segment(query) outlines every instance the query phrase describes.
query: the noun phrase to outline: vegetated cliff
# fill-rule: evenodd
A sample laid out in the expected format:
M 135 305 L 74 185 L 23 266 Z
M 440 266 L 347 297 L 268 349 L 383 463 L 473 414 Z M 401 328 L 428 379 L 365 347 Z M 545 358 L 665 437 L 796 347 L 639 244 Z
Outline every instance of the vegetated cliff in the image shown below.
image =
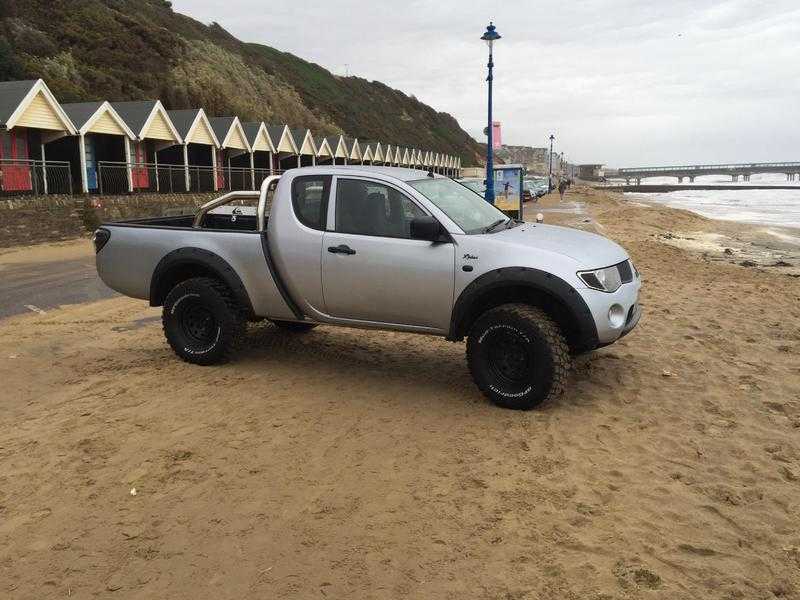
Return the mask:
M 169 109 L 203 107 L 211 115 L 238 115 L 244 120 L 259 120 L 308 127 L 320 133 L 344 132 L 364 139 L 411 146 L 460 156 L 464 165 L 475 164 L 481 157 L 479 146 L 448 113 L 439 112 L 402 92 L 378 82 L 356 77 L 340 77 L 315 64 L 265 45 L 241 42 L 217 24 L 206 25 L 173 11 L 169 2 L 157 0 L 0 0 L 0 80 L 43 78 L 61 101 L 161 99 Z

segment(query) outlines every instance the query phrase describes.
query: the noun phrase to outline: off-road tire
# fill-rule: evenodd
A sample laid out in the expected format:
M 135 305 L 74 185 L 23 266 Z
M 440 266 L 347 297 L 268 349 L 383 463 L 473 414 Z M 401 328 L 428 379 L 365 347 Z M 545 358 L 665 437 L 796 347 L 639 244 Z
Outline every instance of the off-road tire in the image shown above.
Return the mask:
M 312 323 L 275 320 L 270 320 L 274 325 L 284 330 L 296 333 L 305 333 L 310 331 L 315 328 L 318 324 Z
M 180 282 L 169 292 L 164 302 L 162 314 L 162 323 L 165 336 L 169 344 L 177 355 L 184 361 L 199 365 L 210 365 L 228 362 L 236 350 L 246 329 L 247 316 L 244 308 L 238 303 L 228 287 L 219 280 L 206 277 L 197 277 Z
M 473 379 L 483 394 L 499 407 L 520 410 L 529 410 L 546 401 L 556 398 L 563 392 L 570 367 L 569 348 L 557 324 L 542 309 L 524 304 L 505 304 L 486 311 L 472 324 L 467 341 L 467 363 Z

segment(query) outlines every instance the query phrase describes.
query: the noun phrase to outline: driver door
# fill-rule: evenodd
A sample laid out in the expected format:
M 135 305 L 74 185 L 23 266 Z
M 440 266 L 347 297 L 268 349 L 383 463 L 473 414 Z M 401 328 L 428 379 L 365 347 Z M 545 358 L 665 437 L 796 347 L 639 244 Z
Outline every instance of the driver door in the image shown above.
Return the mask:
M 410 222 L 414 217 L 428 214 L 407 195 L 387 183 L 361 178 L 340 178 L 336 179 L 333 230 L 325 231 L 322 250 L 323 280 L 323 295 L 327 313 L 336 318 L 431 328 L 442 330 L 448 329 L 453 299 L 455 247 L 451 242 L 433 242 L 410 239 Z

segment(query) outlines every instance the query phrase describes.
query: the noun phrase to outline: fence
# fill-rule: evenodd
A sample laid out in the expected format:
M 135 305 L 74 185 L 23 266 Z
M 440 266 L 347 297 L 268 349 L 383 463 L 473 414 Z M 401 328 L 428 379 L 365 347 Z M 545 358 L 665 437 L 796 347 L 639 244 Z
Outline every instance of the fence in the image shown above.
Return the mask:
M 65 161 L 50 161 L 15 159 L 0 159 L 0 192 L 13 195 L 28 194 L 34 195 L 45 194 L 72 194 L 72 179 L 70 163 Z
M 193 165 L 186 166 L 181 165 L 100 161 L 98 165 L 98 192 L 108 194 L 117 194 L 128 193 L 132 187 L 132 192 L 155 192 L 170 193 L 187 191 L 186 180 L 188 170 L 189 192 L 233 191 L 259 189 L 261 182 L 270 175 L 270 170 L 265 168 L 251 169 L 247 167 L 217 167 Z M 129 188 L 129 175 L 132 184 Z M 281 172 L 276 170 L 272 172 L 277 174 Z

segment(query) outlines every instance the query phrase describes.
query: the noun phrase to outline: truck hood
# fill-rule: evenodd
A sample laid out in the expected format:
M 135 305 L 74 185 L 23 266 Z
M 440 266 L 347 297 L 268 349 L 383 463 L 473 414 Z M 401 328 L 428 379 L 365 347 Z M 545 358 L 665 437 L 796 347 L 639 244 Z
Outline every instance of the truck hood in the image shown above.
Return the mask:
M 495 238 L 497 242 L 510 244 L 530 250 L 541 250 L 566 256 L 581 264 L 581 268 L 598 268 L 613 265 L 628 259 L 628 254 L 621 246 L 602 236 L 572 228 L 534 223 L 526 223 L 517 227 L 486 235 L 491 238 Z

